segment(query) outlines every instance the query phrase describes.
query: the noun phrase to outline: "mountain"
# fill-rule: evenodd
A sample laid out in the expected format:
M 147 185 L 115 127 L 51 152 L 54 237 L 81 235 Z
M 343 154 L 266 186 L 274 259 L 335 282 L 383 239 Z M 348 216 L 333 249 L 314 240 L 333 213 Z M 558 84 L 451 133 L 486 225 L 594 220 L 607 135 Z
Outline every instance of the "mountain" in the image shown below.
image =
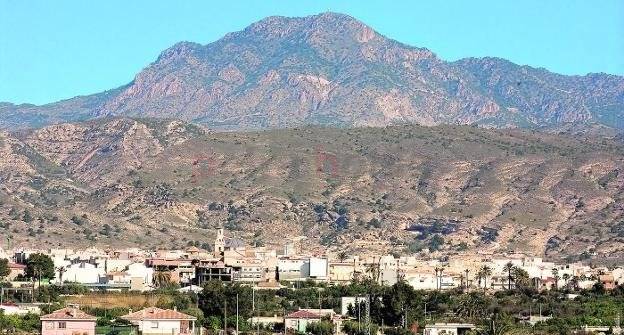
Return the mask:
M 500 128 L 547 128 L 570 124 L 594 124 L 624 130 L 624 77 L 605 74 L 591 74 L 584 76 L 566 76 L 496 58 L 470 58 L 452 62 L 442 60 L 429 50 L 406 45 L 385 37 L 352 17 L 334 12 L 301 18 L 269 17 L 207 45 L 187 42 L 181 42 L 162 52 L 156 61 L 139 73 L 131 83 L 111 91 L 40 106 L 0 104 L 0 128 L 38 127 L 48 124 L 67 121 L 79 121 L 108 116 L 174 118 L 203 124 L 215 129 L 240 130 L 295 127 L 304 125 L 355 126 L 383 126 L 408 123 L 424 125 L 455 124 L 472 124 Z
M 551 258 L 610 260 L 624 257 L 624 147 L 622 139 L 507 129 L 497 130 L 466 126 L 444 126 L 425 127 L 414 125 L 345 129 L 314 127 L 238 132 L 214 132 L 180 121 L 150 119 L 104 118 L 85 122 L 55 125 L 14 133 L 0 132 L 0 235 L 10 237 L 14 245 L 66 246 L 69 240 L 74 246 L 105 246 L 182 247 L 189 244 L 204 245 L 213 241 L 216 226 L 225 225 L 228 236 L 240 237 L 248 242 L 280 247 L 287 239 L 305 236 L 302 248 L 315 251 L 344 249 L 357 254 L 402 253 L 420 252 L 425 258 L 430 247 L 437 256 L 468 252 L 500 253 L 513 251 Z

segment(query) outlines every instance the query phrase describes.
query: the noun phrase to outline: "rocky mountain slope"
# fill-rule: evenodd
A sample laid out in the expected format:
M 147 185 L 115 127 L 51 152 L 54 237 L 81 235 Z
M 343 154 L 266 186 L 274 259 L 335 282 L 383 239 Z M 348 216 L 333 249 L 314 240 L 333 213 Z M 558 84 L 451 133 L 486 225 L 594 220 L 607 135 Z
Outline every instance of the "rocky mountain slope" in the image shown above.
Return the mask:
M 347 248 L 350 252 L 442 253 L 515 251 L 555 258 L 621 258 L 624 253 L 624 146 L 620 139 L 579 135 L 562 135 L 516 130 L 490 130 L 467 126 L 401 126 L 346 129 L 308 127 L 296 129 L 247 132 L 213 132 L 179 121 L 118 118 L 52 126 L 13 134 L 0 132 L 0 235 L 11 237 L 13 245 L 66 246 L 68 241 L 77 246 L 98 245 L 102 246 L 137 245 L 148 247 L 181 247 L 188 244 L 205 245 L 211 243 L 216 226 L 226 226 L 228 236 L 239 236 L 248 242 L 278 246 L 290 238 L 305 237 L 300 247 L 310 250 Z
M 568 123 L 595 123 L 624 130 L 624 77 L 604 74 L 592 74 L 584 76 L 565 76 L 495 58 L 465 59 L 454 62 L 443 61 L 427 49 L 414 47 L 386 38 L 361 22 L 343 14 L 325 13 L 303 18 L 270 17 L 253 24 L 242 31 L 231 33 L 216 42 L 205 45 L 186 42 L 179 43 L 166 50 L 128 85 L 103 93 L 71 99 L 42 106 L 0 104 L 0 127 L 9 128 L 39 126 L 56 122 L 84 120 L 104 116 L 119 116 L 173 118 L 201 123 L 216 129 L 258 129 L 291 127 L 305 125 L 357 126 L 382 126 L 407 123 L 426 125 L 451 124 L 477 124 L 496 128 L 511 127 L 536 128 L 557 126 Z

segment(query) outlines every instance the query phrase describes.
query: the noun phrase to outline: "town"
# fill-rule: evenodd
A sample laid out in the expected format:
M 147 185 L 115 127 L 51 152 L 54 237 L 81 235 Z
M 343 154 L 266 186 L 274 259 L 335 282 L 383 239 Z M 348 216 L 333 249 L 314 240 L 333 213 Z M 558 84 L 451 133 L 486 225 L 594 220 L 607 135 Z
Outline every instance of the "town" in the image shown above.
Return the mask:
M 260 331 L 301 333 L 370 334 L 372 327 L 378 332 L 396 331 L 402 327 L 417 333 L 419 320 L 426 335 L 470 332 L 480 327 L 473 321 L 477 314 L 484 320 L 493 315 L 479 313 L 462 318 L 461 313 L 442 310 L 432 302 L 427 311 L 427 299 L 419 298 L 412 317 L 406 309 L 410 302 L 394 311 L 396 317 L 386 319 L 380 312 L 381 290 L 390 288 L 388 299 L 406 299 L 392 290 L 400 288 L 409 292 L 419 292 L 433 298 L 471 295 L 495 296 L 499 293 L 529 291 L 547 297 L 554 292 L 565 292 L 565 300 L 573 301 L 586 292 L 617 292 L 624 281 L 624 268 L 593 267 L 582 263 L 559 264 L 523 255 L 473 255 L 444 259 L 422 259 L 416 256 L 382 255 L 362 258 L 342 252 L 335 254 L 307 254 L 298 249 L 294 241 L 286 241 L 282 250 L 272 250 L 266 247 L 248 246 L 240 239 L 228 239 L 222 227 L 208 250 L 192 246 L 185 250 L 97 249 L 76 250 L 66 249 L 41 250 L 24 248 L 0 249 L 0 278 L 5 277 L 0 294 L 0 307 L 4 316 L 39 314 L 40 325 L 32 331 L 48 334 L 95 334 L 102 317 L 89 315 L 87 311 L 107 311 L 106 304 L 93 308 L 92 302 L 55 299 L 56 304 L 51 304 L 49 288 L 54 287 L 63 295 L 91 295 L 92 299 L 131 293 L 140 296 L 174 290 L 173 300 L 194 300 L 201 314 L 208 309 L 201 297 L 214 299 L 217 290 L 225 291 L 225 306 L 218 307 L 213 315 L 183 314 L 189 306 L 170 304 L 173 308 L 146 301 L 140 306 L 119 304 L 114 306 L 117 314 L 116 321 L 125 320 L 126 326 L 144 334 L 201 334 L 207 330 Z M 528 315 L 520 315 L 516 321 L 531 325 L 550 322 L 555 311 L 545 303 L 534 303 Z M 308 300 L 290 300 L 287 307 L 260 310 L 260 298 L 272 299 L 282 290 L 292 290 L 295 295 L 312 293 Z M 595 325 L 581 325 L 584 331 L 609 329 L 619 331 L 619 313 L 610 320 L 596 320 Z M 252 312 L 246 306 L 243 327 L 238 314 L 240 305 L 249 304 L 249 294 L 239 300 L 243 292 L 251 293 Z M 112 333 L 109 327 L 98 327 L 98 333 Z M 233 299 L 227 307 L 228 296 Z M 133 312 L 134 307 L 144 307 Z

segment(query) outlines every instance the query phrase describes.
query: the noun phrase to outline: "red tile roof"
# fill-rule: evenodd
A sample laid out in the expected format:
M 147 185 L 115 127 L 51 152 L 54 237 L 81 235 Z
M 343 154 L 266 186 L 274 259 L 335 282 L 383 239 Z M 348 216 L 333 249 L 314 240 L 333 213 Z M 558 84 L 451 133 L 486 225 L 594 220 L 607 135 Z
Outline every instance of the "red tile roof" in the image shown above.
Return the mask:
M 76 308 L 68 307 L 53 312 L 49 314 L 40 317 L 41 320 L 85 320 L 96 321 L 96 317 L 90 315 Z
M 10 269 L 18 269 L 22 270 L 26 268 L 26 266 L 22 264 L 14 263 L 9 262 L 9 265 L 8 265 Z
M 146 320 L 196 320 L 197 318 L 193 316 L 182 313 L 175 310 L 163 309 L 158 308 L 154 307 L 149 307 L 137 312 L 126 315 L 120 318 L 131 321 Z
M 309 311 L 304 310 L 300 310 L 294 312 L 287 315 L 286 318 L 295 319 L 320 319 L 319 314 L 317 313 L 313 313 Z
M 128 314 L 120 317 L 123 319 L 130 320 L 139 320 L 143 319 L 146 315 L 150 314 L 154 314 L 158 312 L 163 311 L 164 310 L 156 307 L 149 307 L 142 310 Z

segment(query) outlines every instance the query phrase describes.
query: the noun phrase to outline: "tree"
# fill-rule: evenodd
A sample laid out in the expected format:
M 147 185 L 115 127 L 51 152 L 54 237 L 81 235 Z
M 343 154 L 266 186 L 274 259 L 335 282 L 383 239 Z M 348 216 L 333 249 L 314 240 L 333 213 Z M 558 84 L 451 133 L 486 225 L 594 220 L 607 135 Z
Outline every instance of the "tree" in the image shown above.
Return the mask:
M 342 262 L 344 262 L 348 257 L 348 253 L 347 255 L 346 251 L 340 251 L 337 256 L 339 261 Z
M 57 267 L 56 270 L 58 272 L 59 276 L 59 281 L 62 286 L 63 284 L 63 276 L 64 274 L 67 270 L 65 266 L 59 266 L 61 267 Z
M 528 287 L 530 283 L 530 279 L 529 275 L 527 271 L 519 267 L 515 266 L 513 269 L 513 276 L 516 287 L 521 288 Z
M 306 325 L 306 332 L 315 335 L 330 335 L 334 333 L 334 329 L 333 325 L 330 321 L 322 320 L 319 322 L 312 322 Z
M 435 270 L 436 278 L 436 288 L 441 290 L 442 276 L 444 269 L 443 267 L 436 266 L 434 270 Z
M 359 323 L 355 321 L 347 320 L 342 323 L 342 331 L 348 335 L 364 335 L 368 334 L 368 330 L 370 326 L 370 334 L 378 334 L 378 326 L 373 323 Z
M 26 261 L 25 277 L 38 280 L 45 279 L 53 279 L 55 276 L 55 269 L 54 264 L 51 258 L 47 255 L 40 253 L 35 253 L 30 255 Z
M 10 274 L 10 271 L 8 259 L 0 259 L 0 279 L 2 279 L 6 277 Z
M 26 210 L 25 209 L 22 217 L 22 221 L 28 223 L 29 223 L 33 221 L 33 218 L 30 212 L 31 211 Z
M 503 269 L 503 270 L 507 272 L 508 276 L 508 290 L 511 290 L 511 285 L 513 277 L 512 276 L 512 272 L 514 268 L 514 266 L 512 262 L 507 262 L 509 263 L 506 263 Z
M 464 270 L 465 274 L 465 289 L 468 290 L 469 286 L 469 274 L 470 270 L 468 269 L 466 269 Z
M 171 283 L 171 273 L 167 271 L 155 271 L 153 278 L 154 282 L 157 287 L 162 287 L 166 286 Z
M 379 282 L 379 278 L 380 274 L 379 264 L 373 263 L 369 263 L 371 264 L 367 264 L 366 269 L 366 273 L 369 274 L 370 277 L 373 281 L 378 282 Z
M 579 288 L 579 284 L 580 278 L 577 276 L 572 276 L 572 278 L 570 280 L 570 284 L 573 290 L 577 291 Z
M 431 239 L 429 242 L 429 250 L 432 252 L 440 250 L 444 243 L 444 241 L 443 237 L 438 234 L 435 234 Z
M 243 286 L 238 283 L 228 284 L 215 280 L 211 280 L 204 283 L 202 292 L 199 293 L 198 300 L 199 308 L 203 311 L 205 316 L 214 316 L 223 317 L 227 306 L 227 316 L 233 316 L 236 312 L 236 299 L 238 294 L 240 319 L 247 319 L 253 316 L 252 309 L 252 288 L 248 286 Z M 309 289 L 301 289 L 296 292 L 298 298 L 303 298 L 306 293 L 310 294 L 306 297 L 318 304 L 318 297 L 315 290 Z M 260 304 L 262 300 L 266 301 L 266 298 L 261 298 L 263 292 L 259 290 L 256 294 L 256 307 L 261 310 Z M 273 292 L 268 292 L 265 294 L 273 294 Z
M 568 273 L 564 273 L 562 276 L 562 278 L 564 281 L 564 286 L 567 288 L 569 288 L 569 280 L 571 277 Z
M 421 298 L 412 286 L 403 281 L 399 281 L 384 291 L 382 298 L 383 319 L 385 320 L 387 325 L 391 325 L 398 326 L 405 322 L 408 324 L 413 320 L 416 313 L 421 313 L 418 306 L 422 306 L 422 302 Z M 372 306 L 376 299 L 371 296 L 370 300 Z
M 557 268 L 553 268 L 552 270 L 552 274 L 553 274 L 555 290 L 558 290 L 558 283 L 560 278 L 559 274 L 559 270 Z
M 484 282 L 484 290 L 488 289 L 487 288 L 487 278 L 491 276 L 492 274 L 492 270 L 489 266 L 485 265 L 483 265 L 480 269 L 478 274 L 480 279 L 482 278 Z

